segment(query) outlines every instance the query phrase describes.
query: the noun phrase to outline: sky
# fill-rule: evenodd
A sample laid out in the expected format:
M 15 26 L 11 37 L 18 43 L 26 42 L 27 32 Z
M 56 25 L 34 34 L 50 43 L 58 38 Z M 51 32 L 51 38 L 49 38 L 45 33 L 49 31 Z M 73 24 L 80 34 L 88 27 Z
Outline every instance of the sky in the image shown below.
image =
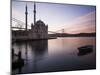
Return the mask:
M 42 20 L 47 26 L 48 24 L 48 30 L 51 31 L 55 31 L 62 32 L 63 28 L 64 29 L 64 33 L 88 33 L 95 32 L 96 18 L 96 8 L 95 6 L 83 5 L 78 5 L 68 4 L 64 4 L 50 3 L 36 2 L 36 20 Z M 12 3 L 12 18 L 15 18 L 25 23 L 25 6 L 27 3 L 28 11 L 28 25 L 31 26 L 31 22 L 32 24 L 34 20 L 33 16 L 34 4 L 33 2 L 27 2 L 23 1 L 25 2 L 15 1 L 13 0 Z M 12 26 L 15 26 L 17 23 L 13 21 L 12 24 Z

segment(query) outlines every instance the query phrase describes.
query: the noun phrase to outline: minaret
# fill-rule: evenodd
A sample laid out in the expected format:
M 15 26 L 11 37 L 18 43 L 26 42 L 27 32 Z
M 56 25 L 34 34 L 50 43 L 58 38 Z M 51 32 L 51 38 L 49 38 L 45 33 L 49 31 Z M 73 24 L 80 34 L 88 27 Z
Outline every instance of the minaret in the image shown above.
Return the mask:
M 25 24 L 25 29 L 27 32 L 27 16 L 28 14 L 27 9 L 27 5 L 26 3 L 25 12 L 25 22 L 26 26 Z
M 33 10 L 34 14 L 34 26 L 36 22 L 36 6 L 34 1 L 34 12 Z

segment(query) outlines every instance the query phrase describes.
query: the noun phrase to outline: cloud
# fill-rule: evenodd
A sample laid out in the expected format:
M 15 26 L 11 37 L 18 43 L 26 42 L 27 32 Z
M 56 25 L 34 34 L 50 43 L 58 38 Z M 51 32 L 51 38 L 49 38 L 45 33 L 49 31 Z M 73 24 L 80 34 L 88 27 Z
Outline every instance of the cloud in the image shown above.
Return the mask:
M 95 26 L 96 22 L 95 24 L 96 19 L 95 16 L 96 12 L 94 11 L 92 12 L 91 12 L 85 15 L 79 17 L 75 19 L 68 23 L 67 22 L 66 28 L 64 28 L 66 32 L 70 32 L 68 33 L 74 32 L 72 33 L 77 32 L 77 33 L 84 32 L 94 32 L 95 30 Z

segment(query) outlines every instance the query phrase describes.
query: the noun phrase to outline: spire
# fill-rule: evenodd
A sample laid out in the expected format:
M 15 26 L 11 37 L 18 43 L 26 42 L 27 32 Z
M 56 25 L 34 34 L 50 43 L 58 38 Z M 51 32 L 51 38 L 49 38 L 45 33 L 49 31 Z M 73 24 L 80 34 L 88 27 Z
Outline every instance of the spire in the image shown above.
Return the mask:
M 34 1 L 34 12 L 33 10 L 34 14 L 34 25 L 36 22 L 36 6 Z
M 27 13 L 28 15 L 27 9 L 27 5 L 26 3 L 25 12 L 25 24 L 26 24 L 25 29 L 27 32 Z

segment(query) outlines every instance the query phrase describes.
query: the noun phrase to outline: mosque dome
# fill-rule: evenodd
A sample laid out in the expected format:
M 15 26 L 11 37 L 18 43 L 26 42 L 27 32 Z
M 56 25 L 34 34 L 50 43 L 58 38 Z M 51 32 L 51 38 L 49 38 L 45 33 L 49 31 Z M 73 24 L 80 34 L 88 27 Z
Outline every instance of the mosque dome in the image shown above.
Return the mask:
M 39 20 L 35 23 L 35 25 L 39 26 L 42 25 L 40 26 L 45 26 L 45 23 L 43 21 Z

